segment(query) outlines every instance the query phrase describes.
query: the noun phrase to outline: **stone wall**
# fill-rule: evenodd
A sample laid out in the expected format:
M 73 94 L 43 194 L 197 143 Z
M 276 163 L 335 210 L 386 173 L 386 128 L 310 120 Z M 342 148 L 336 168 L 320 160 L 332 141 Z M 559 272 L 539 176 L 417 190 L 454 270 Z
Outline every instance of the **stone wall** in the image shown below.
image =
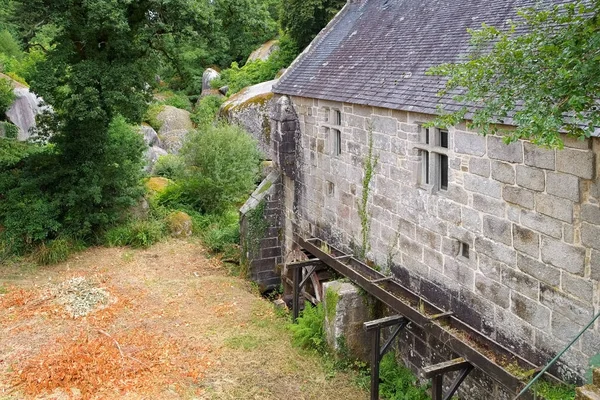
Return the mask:
M 258 284 L 262 293 L 277 288 L 281 282 L 281 273 L 279 267 L 282 263 L 282 248 L 281 241 L 282 211 L 281 207 L 282 187 L 278 172 L 271 172 L 259 186 L 246 202 L 240 210 L 240 227 L 243 262 L 247 262 L 249 278 Z
M 297 97 L 290 100 L 298 116 L 300 135 L 295 144 L 297 178 L 284 182 L 285 219 L 294 219 L 304 234 L 318 236 L 349 252 L 360 242 L 361 226 L 358 210 L 364 173 L 363 163 L 371 134 L 378 163 L 369 192 L 368 209 L 370 224 L 368 258 L 385 269 L 391 270 L 403 283 L 441 307 L 454 312 L 457 317 L 535 363 L 544 364 L 589 322 L 600 305 L 598 282 L 600 278 L 600 184 L 597 171 L 600 139 L 579 141 L 565 137 L 565 149 L 558 151 L 539 148 L 528 142 L 520 141 L 507 146 L 499 136 L 479 136 L 462 125 L 448 130 L 448 190 L 421 183 L 422 154 L 416 147 L 422 147 L 424 131 L 422 124 L 433 116 Z M 553 372 L 573 381 L 580 381 L 588 367 L 588 359 L 600 352 L 600 329 L 597 323 L 559 362 Z M 426 333 L 419 332 L 405 339 L 413 345 L 411 364 L 418 368 L 438 357 L 425 343 Z M 336 130 L 341 132 L 341 143 L 336 143 Z M 341 114 L 340 125 L 336 119 L 336 110 Z

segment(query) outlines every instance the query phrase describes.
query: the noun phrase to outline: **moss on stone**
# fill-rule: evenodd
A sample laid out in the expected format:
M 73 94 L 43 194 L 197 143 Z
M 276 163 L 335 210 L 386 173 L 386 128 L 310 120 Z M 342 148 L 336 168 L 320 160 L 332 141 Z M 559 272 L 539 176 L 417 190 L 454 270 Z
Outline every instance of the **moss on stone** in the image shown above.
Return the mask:
M 172 236 L 178 238 L 183 238 L 188 237 L 192 235 L 192 225 L 193 227 L 192 218 L 186 213 L 181 211 L 177 211 L 170 214 L 167 218 L 168 226 Z
M 152 177 L 147 180 L 146 185 L 145 185 L 148 191 L 152 194 L 162 193 L 167 187 L 173 183 L 171 180 L 163 177 Z

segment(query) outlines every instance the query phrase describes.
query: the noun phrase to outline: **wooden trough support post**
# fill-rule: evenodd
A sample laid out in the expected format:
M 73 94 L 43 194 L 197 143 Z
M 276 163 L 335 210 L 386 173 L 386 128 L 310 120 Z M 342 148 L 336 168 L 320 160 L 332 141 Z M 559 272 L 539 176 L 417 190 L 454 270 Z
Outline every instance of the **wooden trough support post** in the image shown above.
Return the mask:
M 464 380 L 474 368 L 472 364 L 471 364 L 463 358 L 458 358 L 453 360 L 423 368 L 423 374 L 425 378 L 432 378 L 432 400 L 450 400 Z M 444 374 L 455 371 L 460 371 L 460 372 L 445 395 L 443 393 L 443 380 Z
M 367 332 L 370 332 L 372 345 L 371 352 L 371 400 L 379 400 L 379 368 L 381 360 L 391 346 L 391 345 L 400 332 L 408 325 L 409 320 L 402 316 L 397 315 L 363 323 Z M 382 348 L 380 347 L 381 335 L 381 329 L 391 326 L 397 326 Z
M 318 265 L 323 264 L 318 260 L 309 260 L 306 261 L 288 264 L 288 268 L 292 269 L 293 279 L 293 297 L 292 301 L 293 321 L 295 323 L 299 315 L 300 304 L 299 303 L 300 295 L 301 291 L 304 286 L 310 279 L 312 274 L 316 272 Z M 307 272 L 306 276 L 302 280 L 302 268 L 307 268 Z

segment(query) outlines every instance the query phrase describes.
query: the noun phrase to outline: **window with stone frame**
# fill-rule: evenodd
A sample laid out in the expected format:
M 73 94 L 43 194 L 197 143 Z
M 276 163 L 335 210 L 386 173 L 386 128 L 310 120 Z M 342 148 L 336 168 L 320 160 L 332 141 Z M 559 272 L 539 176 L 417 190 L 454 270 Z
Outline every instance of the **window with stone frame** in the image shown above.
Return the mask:
M 338 156 L 342 154 L 342 114 L 339 109 L 329 108 L 323 108 L 324 114 L 324 121 L 322 125 L 324 133 L 326 134 L 331 146 L 331 155 Z
M 448 168 L 448 159 L 449 137 L 448 130 L 436 128 L 428 128 L 420 127 L 420 140 L 414 147 L 419 150 L 419 154 L 421 158 L 418 177 L 420 186 L 433 192 L 447 190 L 449 173 Z

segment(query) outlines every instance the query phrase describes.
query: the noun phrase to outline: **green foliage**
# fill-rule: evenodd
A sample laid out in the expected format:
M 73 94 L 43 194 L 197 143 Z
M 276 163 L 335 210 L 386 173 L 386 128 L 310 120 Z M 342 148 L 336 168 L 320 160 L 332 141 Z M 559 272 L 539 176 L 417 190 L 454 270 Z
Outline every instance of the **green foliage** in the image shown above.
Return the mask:
M 22 51 L 18 43 L 13 36 L 7 29 L 0 31 L 0 52 L 3 56 L 8 57 L 13 57 L 18 58 L 22 56 Z
M 280 15 L 282 27 L 297 44 L 300 49 L 304 49 L 346 3 L 346 0 L 282 0 Z
M 10 107 L 16 99 L 11 82 L 5 79 L 0 78 L 0 119 L 4 119 L 4 114 Z
M 553 384 L 547 381 L 537 381 L 533 387 L 533 391 L 534 391 L 536 395 L 545 400 L 571 400 L 575 399 L 576 394 L 574 386 L 570 385 L 561 385 Z
M 59 153 L 54 145 L 44 147 L 25 145 L 7 140 L 0 140 L 0 195 L 4 197 L 0 205 L 0 224 L 6 228 L 2 235 L 16 254 L 27 251 L 41 242 L 57 238 L 60 233 L 69 237 L 86 238 L 91 239 L 97 231 L 121 219 L 123 210 L 135 204 L 143 192 L 141 183 L 144 144 L 140 135 L 120 117 L 114 119 L 108 130 L 103 154 L 96 160 L 80 164 L 75 160 L 64 160 L 65 154 Z M 79 168 L 71 167 L 72 163 Z
M 192 112 L 192 105 L 189 99 L 185 94 L 181 93 L 177 93 L 171 91 L 161 92 L 159 95 L 165 99 L 157 103 L 167 105 L 181 109 L 183 109 Z
M 325 314 L 321 303 L 316 306 L 313 306 L 307 301 L 303 311 L 297 320 L 297 324 L 289 325 L 293 335 L 293 343 L 298 346 L 307 349 L 313 349 L 319 352 L 324 352 L 326 348 L 325 331 L 324 333 L 323 325 Z
M 368 132 L 368 151 L 363 161 L 362 195 L 360 200 L 357 205 L 358 212 L 361 223 L 361 246 L 358 256 L 364 260 L 370 248 L 369 237 L 371 223 L 368 208 L 368 201 L 370 194 L 372 180 L 380 157 L 373 154 L 373 139 L 372 128 L 370 125 Z
M 201 127 L 212 124 L 215 122 L 218 113 L 220 108 L 224 101 L 222 97 L 214 95 L 209 95 L 200 99 L 191 115 L 191 119 L 197 126 Z
M 41 265 L 52 265 L 67 260 L 70 255 L 75 251 L 80 250 L 82 247 L 70 240 L 62 238 L 58 238 L 47 243 L 41 243 L 39 247 L 34 251 L 33 256 L 36 262 Z
M 389 352 L 382 358 L 380 366 L 380 393 L 382 398 L 389 400 L 430 400 L 426 386 L 420 386 L 415 376 L 410 369 L 398 364 L 394 352 Z
M 110 246 L 130 246 L 136 248 L 147 248 L 161 240 L 165 235 L 165 226 L 164 222 L 154 219 L 146 220 L 134 220 L 122 225 L 117 226 L 108 230 L 105 234 L 105 243 Z
M 339 293 L 335 291 L 331 288 L 327 288 L 325 295 L 325 301 L 327 305 L 326 314 L 327 318 L 330 323 L 334 320 L 339 299 Z
M 256 256 L 260 249 L 260 242 L 265 236 L 266 231 L 268 228 L 268 222 L 265 218 L 266 201 L 262 200 L 254 209 L 250 210 L 246 216 L 246 234 L 244 240 L 244 259 L 248 253 L 252 257 Z
M 215 17 L 221 21 L 220 34 L 223 35 L 227 44 L 227 49 L 224 55 L 226 59 L 243 62 L 255 48 L 272 38 L 277 34 L 277 25 L 269 13 L 268 8 L 268 4 L 263 0 L 215 0 Z
M 152 103 L 148 108 L 144 116 L 143 121 L 145 122 L 153 128 L 158 132 L 162 126 L 162 122 L 158 120 L 158 115 L 164 108 L 164 104 L 158 103 Z
M 239 222 L 239 214 L 236 209 L 231 209 L 223 213 L 217 214 L 206 214 L 192 213 L 194 233 L 200 237 L 203 243 L 211 252 L 220 253 L 225 253 L 226 257 L 235 259 L 233 261 L 238 261 L 240 235 Z
M 242 129 L 236 126 L 224 125 L 217 126 L 207 126 L 204 130 L 189 134 L 181 152 L 185 159 L 187 168 L 186 176 L 175 184 L 168 187 L 158 198 L 161 204 L 175 208 L 182 206 L 187 206 L 204 213 L 218 213 L 241 201 L 254 188 L 259 169 L 259 153 L 254 140 Z
M 4 137 L 7 139 L 17 139 L 19 131 L 18 127 L 11 123 L 3 121 L 0 121 L 0 135 L 4 132 Z
M 168 154 L 160 157 L 155 164 L 152 171 L 152 175 L 164 177 L 173 180 L 175 180 L 183 176 L 186 168 L 184 159 L 180 156 L 172 154 Z
M 439 94 L 452 97 L 463 104 L 469 104 L 475 107 L 464 107 L 455 113 L 446 113 L 441 109 L 436 125 L 453 125 L 465 118 L 468 112 L 474 111 L 471 126 L 480 130 L 483 134 L 496 133 L 499 129 L 496 123 L 515 123 L 517 130 L 507 132 L 506 140 L 528 139 L 539 145 L 558 149 L 563 146 L 560 132 L 566 132 L 579 138 L 589 137 L 600 124 L 597 101 L 600 87 L 600 66 L 598 52 L 600 48 L 600 1 L 574 1 L 544 9 L 530 8 L 520 10 L 517 22 L 510 22 L 508 27 L 493 27 L 484 24 L 481 29 L 470 31 L 472 48 L 467 61 L 456 64 L 446 64 L 432 68 L 428 74 L 448 76 L 447 87 Z
M 223 70 L 220 78 L 213 81 L 211 85 L 216 88 L 224 86 L 229 86 L 228 94 L 233 94 L 248 86 L 274 79 L 282 68 L 288 67 L 298 54 L 298 47 L 287 35 L 283 35 L 279 41 L 280 49 L 272 53 L 266 61 L 258 60 L 247 62 L 243 67 L 239 67 L 237 62 L 232 63 L 229 69 Z

